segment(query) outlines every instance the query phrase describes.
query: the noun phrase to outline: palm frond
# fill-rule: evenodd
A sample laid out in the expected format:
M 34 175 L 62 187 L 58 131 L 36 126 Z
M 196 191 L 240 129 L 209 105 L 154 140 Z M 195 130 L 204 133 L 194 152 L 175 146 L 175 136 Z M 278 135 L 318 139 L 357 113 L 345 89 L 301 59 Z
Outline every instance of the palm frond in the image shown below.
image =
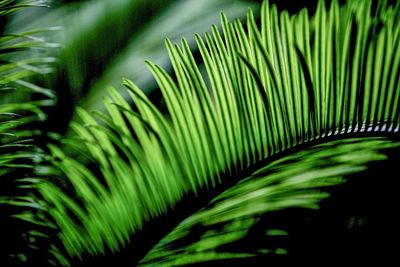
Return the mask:
M 176 81 L 157 65 L 147 62 L 161 90 L 168 108 L 168 115 L 163 115 L 136 85 L 127 80 L 123 81 L 134 104 L 133 109 L 122 96 L 112 89 L 105 103 L 108 114 L 96 113 L 102 123 L 82 109 L 78 110 L 82 123 L 73 123 L 72 128 L 76 134 L 76 139 L 68 142 L 90 161 L 86 164 L 66 155 L 57 147 L 51 146 L 54 166 L 66 177 L 68 185 L 64 187 L 45 182 L 38 186 L 53 222 L 57 225 L 62 246 L 70 257 L 80 257 L 86 253 L 93 255 L 104 254 L 107 248 L 114 252 L 129 243 L 131 235 L 140 231 L 144 223 L 167 212 L 185 197 L 191 194 L 198 195 L 236 177 L 277 154 L 299 144 L 317 140 L 322 143 L 328 136 L 342 136 L 374 132 L 379 134 L 390 133 L 397 134 L 399 130 L 399 33 L 399 6 L 383 6 L 374 15 L 371 11 L 371 1 L 350 1 L 342 7 L 335 0 L 328 9 L 321 0 L 316 13 L 311 18 L 305 9 L 292 17 L 286 12 L 278 13 L 276 7 L 264 2 L 261 13 L 261 25 L 259 29 L 252 13 L 247 16 L 247 29 L 238 21 L 231 22 L 222 14 L 222 33 L 215 27 L 203 37 L 195 36 L 208 76 L 203 77 L 186 41 L 179 46 L 167 40 L 166 44 L 176 76 Z M 285 200 L 300 206 L 314 205 L 321 198 L 319 193 L 304 202 L 289 194 Z M 317 175 L 308 178 L 322 179 L 315 184 L 322 185 L 326 180 Z M 68 187 L 73 189 L 76 197 L 71 197 Z
M 2 0 L 0 3 L 0 16 L 3 16 L 20 10 L 27 7 L 48 7 L 47 2 L 49 1 L 43 0 L 31 0 L 18 2 L 14 0 Z
M 329 196 L 329 188 L 344 183 L 352 175 L 364 172 L 368 169 L 367 165 L 375 161 L 381 161 L 387 158 L 384 151 L 400 147 L 400 143 L 386 138 L 375 138 L 365 139 L 359 138 L 333 141 L 312 147 L 281 158 L 266 165 L 223 192 L 209 202 L 205 208 L 187 218 L 166 236 L 144 257 L 138 266 L 177 266 L 207 262 L 207 266 L 220 266 L 214 263 L 222 260 L 246 258 L 259 258 L 261 262 L 267 262 L 272 265 L 274 261 L 273 256 L 285 255 L 291 252 L 287 236 L 291 234 L 289 223 L 278 225 L 272 223 L 273 214 L 292 208 L 308 210 L 320 209 L 320 202 Z M 246 240 L 250 240 L 248 246 L 242 246 Z M 280 236 L 279 242 L 270 242 Z M 267 219 L 263 218 L 266 214 L 270 215 Z M 239 264 L 229 264 L 233 266 L 242 266 Z
M 55 97 L 51 90 L 32 84 L 29 79 L 34 76 L 48 74 L 55 59 L 51 57 L 35 56 L 32 52 L 30 57 L 22 58 L 22 51 L 38 49 L 50 46 L 45 40 L 38 38 L 36 34 L 44 31 L 44 29 L 20 33 L 1 33 L 0 38 L 0 185 L 0 225 L 2 240 L 2 246 L 1 259 L 2 263 L 8 266 L 25 265 L 28 259 L 30 263 L 41 262 L 37 260 L 39 247 L 43 247 L 42 235 L 43 227 L 38 224 L 42 209 L 34 195 L 35 189 L 34 184 L 39 181 L 38 170 L 44 158 L 44 152 L 33 142 L 39 133 L 33 129 L 32 125 L 41 123 L 46 117 L 43 108 L 54 104 Z M 11 13 L 26 7 L 42 6 L 43 1 L 32 1 L 18 2 L 5 0 L 0 2 L 0 16 Z M 13 60 L 11 55 L 16 56 Z

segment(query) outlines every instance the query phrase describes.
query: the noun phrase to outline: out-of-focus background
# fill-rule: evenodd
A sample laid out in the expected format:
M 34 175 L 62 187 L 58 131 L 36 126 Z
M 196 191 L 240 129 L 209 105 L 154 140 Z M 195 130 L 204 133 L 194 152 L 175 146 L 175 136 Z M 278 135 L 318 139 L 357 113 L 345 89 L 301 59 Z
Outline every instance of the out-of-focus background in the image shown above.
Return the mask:
M 47 53 L 57 60 L 51 75 L 36 76 L 35 84 L 54 90 L 57 96 L 56 105 L 48 110 L 49 116 L 44 127 L 46 132 L 66 133 L 69 123 L 74 116 L 75 107 L 80 106 L 90 111 L 102 108 L 102 100 L 109 86 L 116 87 L 123 95 L 125 91 L 121 85 L 122 78 L 129 78 L 151 97 L 149 98 L 162 108 L 161 96 L 151 75 L 144 62 L 148 60 L 160 65 L 166 69 L 171 70 L 167 52 L 164 43 L 166 37 L 178 44 L 183 37 L 191 44 L 192 51 L 196 51 L 194 37 L 196 33 L 201 35 L 210 30 L 213 24 L 219 25 L 221 10 L 231 19 L 244 19 L 248 9 L 258 10 L 262 1 L 258 0 L 119 0 L 49 0 L 47 1 L 35 1 L 48 5 L 48 8 L 31 8 L 15 13 L 1 23 L 7 32 L 18 32 L 40 28 L 50 28 L 38 36 L 45 39 L 48 45 L 43 51 L 30 51 L 26 54 L 20 53 L 19 56 L 31 57 L 33 53 Z M 313 7 L 317 1 L 288 1 L 269 1 L 278 4 L 278 8 L 294 11 L 306 6 Z

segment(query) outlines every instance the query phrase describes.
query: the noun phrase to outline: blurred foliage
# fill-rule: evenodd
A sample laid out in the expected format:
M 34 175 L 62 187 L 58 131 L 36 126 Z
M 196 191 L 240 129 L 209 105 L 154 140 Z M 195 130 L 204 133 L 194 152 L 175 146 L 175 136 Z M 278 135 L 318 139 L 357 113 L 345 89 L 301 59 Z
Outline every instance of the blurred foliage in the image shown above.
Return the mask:
M 332 191 L 331 187 L 337 187 L 358 175 L 358 186 L 368 183 L 368 166 L 377 161 L 387 160 L 388 151 L 399 151 L 400 143 L 384 138 L 371 138 L 369 139 L 350 139 L 330 142 L 292 153 L 270 163 L 243 179 L 237 184 L 222 192 L 199 211 L 184 220 L 172 231 L 159 242 L 140 263 L 139 266 L 183 266 L 202 263 L 206 266 L 260 266 L 262 261 L 278 267 L 288 263 L 297 264 L 316 263 L 318 259 L 323 259 L 322 255 L 314 256 L 312 251 L 308 252 L 295 244 L 296 241 L 290 239 L 291 235 L 300 234 L 294 232 L 293 221 L 301 222 L 301 216 L 293 217 L 291 222 L 278 219 L 285 214 L 314 214 L 306 209 L 318 210 Z M 335 251 L 329 251 L 326 247 L 337 245 L 324 241 L 314 246 L 325 246 L 324 255 L 327 259 L 343 256 Z M 372 254 L 378 245 L 373 246 L 373 240 L 365 244 L 356 244 L 365 248 L 372 246 L 370 255 L 362 255 L 366 260 L 359 259 L 358 264 L 379 256 Z M 360 255 L 348 255 L 344 260 L 352 261 Z M 329 229 L 338 233 L 350 230 L 345 227 L 341 229 Z M 350 218 L 345 218 L 344 222 L 348 227 L 351 222 Z M 306 240 L 301 241 L 305 246 L 313 243 Z M 400 158 L 392 155 L 392 162 L 396 162 Z M 361 190 L 353 187 L 355 196 Z M 338 210 L 334 216 L 342 216 L 342 212 Z M 336 248 L 347 252 L 348 247 Z M 373 193 L 374 188 L 367 188 L 368 192 Z M 298 257 L 300 249 L 305 255 Z M 349 197 L 349 203 L 357 199 Z M 333 195 L 338 199 L 343 196 Z M 357 247 L 350 249 L 357 252 Z M 334 262 L 341 262 L 337 258 Z M 390 179 L 384 180 L 390 183 Z M 351 211 L 357 213 L 356 209 Z M 224 265 L 224 260 L 228 260 Z
M 5 266 L 34 265 L 43 262 L 42 258 L 49 258 L 48 251 L 49 247 L 42 238 L 47 229 L 33 220 L 34 216 L 43 216 L 41 207 L 35 200 L 35 184 L 39 182 L 41 178 L 37 173 L 45 158 L 45 153 L 38 145 L 37 138 L 41 134 L 39 130 L 47 116 L 44 109 L 55 104 L 55 95 L 53 91 L 39 86 L 31 82 L 33 77 L 42 77 L 51 73 L 55 58 L 39 52 L 55 46 L 47 40 L 40 36 L 45 32 L 50 32 L 52 28 L 42 28 L 29 31 L 9 32 L 1 32 L 0 37 L 0 232 L 1 240 L 0 265 Z M 20 11 L 22 15 L 30 9 L 45 6 L 43 1 L 16 1 L 2 0 L 0 4 L 0 11 L 1 19 Z M 29 57 L 23 56 L 29 53 Z
M 58 66 L 55 74 L 39 82 L 45 86 L 56 90 L 60 100 L 55 109 L 51 111 L 48 126 L 52 131 L 63 132 L 68 125 L 75 106 L 78 105 L 90 110 L 102 108 L 101 101 L 106 94 L 105 88 L 110 85 L 123 89 L 120 85 L 121 77 L 129 78 L 138 83 L 145 92 L 149 92 L 155 88 L 155 84 L 150 72 L 143 68 L 143 60 L 153 60 L 168 67 L 168 60 L 164 46 L 164 39 L 168 36 L 176 41 L 184 37 L 189 37 L 190 43 L 194 42 L 193 35 L 208 30 L 210 25 L 218 22 L 219 12 L 223 10 L 228 15 L 234 17 L 243 17 L 247 8 L 256 6 L 247 2 L 239 0 L 223 0 L 219 1 L 207 0 L 198 1 L 194 0 L 173 1 L 169 0 L 157 0 L 153 1 L 143 0 L 100 0 L 96 1 L 77 1 L 57 6 L 49 11 L 38 10 L 30 16 L 16 17 L 10 25 L 11 29 L 42 27 L 46 25 L 57 25 L 63 29 L 50 36 L 54 42 L 62 44 L 62 49 L 57 50 Z

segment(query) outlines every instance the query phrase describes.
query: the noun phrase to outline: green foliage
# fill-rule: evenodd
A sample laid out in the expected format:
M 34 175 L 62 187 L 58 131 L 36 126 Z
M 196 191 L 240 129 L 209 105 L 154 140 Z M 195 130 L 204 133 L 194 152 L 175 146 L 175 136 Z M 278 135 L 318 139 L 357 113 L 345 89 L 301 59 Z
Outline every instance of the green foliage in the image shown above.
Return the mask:
M 143 266 L 179 266 L 192 263 L 209 262 L 217 260 L 256 257 L 266 254 L 272 254 L 279 255 L 288 253 L 288 248 L 281 243 L 271 244 L 267 242 L 277 236 L 286 236 L 292 234 L 285 229 L 269 228 L 268 224 L 263 227 L 266 243 L 254 241 L 254 245 L 250 247 L 238 246 L 250 233 L 265 213 L 275 213 L 281 210 L 293 208 L 310 209 L 318 209 L 320 201 L 328 197 L 329 193 L 321 191 L 333 186 L 343 184 L 348 176 L 367 170 L 367 165 L 374 161 L 386 160 L 386 156 L 381 151 L 400 147 L 400 143 L 384 138 L 374 138 L 366 139 L 360 138 L 335 141 L 315 146 L 309 149 L 296 152 L 270 163 L 243 179 L 239 183 L 224 191 L 208 203 L 206 207 L 183 221 L 154 247 L 138 265 Z M 262 239 L 262 236 L 252 236 L 253 239 Z M 258 234 L 264 234 L 258 229 Z
M 103 109 L 102 100 L 107 93 L 104 89 L 108 86 L 113 86 L 122 95 L 127 99 L 130 99 L 124 87 L 120 86 L 122 76 L 133 81 L 147 94 L 151 93 L 156 87 L 151 73 L 147 68 L 143 68 L 143 61 L 148 60 L 161 65 L 167 69 L 171 68 L 168 56 L 165 52 L 165 47 L 164 40 L 166 36 L 173 42 L 177 42 L 183 38 L 187 38 L 189 44 L 192 49 L 197 49 L 195 45 L 195 40 L 191 37 L 196 33 L 203 33 L 207 31 L 212 24 L 219 25 L 218 15 L 221 10 L 230 17 L 244 18 L 247 9 L 258 10 L 258 6 L 251 2 L 232 0 L 222 0 L 218 1 L 208 0 L 199 1 L 195 0 L 189 0 L 185 1 L 176 1 L 145 25 L 145 28 L 132 38 L 127 46 L 116 56 L 114 61 L 109 65 L 102 75 L 91 87 L 87 96 L 82 99 L 81 106 L 87 110 Z
M 40 0 L 36 0 L 24 1 L 18 2 L 14 0 L 2 0 L 0 3 L 0 16 L 3 16 L 17 11 L 23 8 L 30 7 L 47 7 L 46 3 L 47 1 Z
M 40 132 L 35 131 L 33 125 L 38 125 L 47 117 L 42 108 L 53 105 L 55 96 L 51 90 L 40 87 L 30 82 L 31 77 L 48 74 L 55 59 L 29 52 L 53 46 L 37 35 L 50 29 L 38 29 L 27 32 L 13 33 L 1 33 L 0 38 L 0 213 L 1 245 L 2 249 L 1 258 L 2 264 L 9 266 L 19 265 L 27 261 L 34 264 L 40 247 L 45 247 L 39 239 L 43 236 L 44 229 L 38 224 L 42 208 L 38 203 L 34 195 L 35 185 L 40 179 L 36 172 L 44 157 L 44 153 L 35 143 L 34 139 Z M 5 0 L 0 2 L 0 15 L 3 16 L 27 7 L 34 7 L 43 6 L 43 1 L 30 1 L 18 2 Z M 21 56 L 25 53 L 28 57 Z
M 60 116 L 72 112 L 76 103 L 88 110 L 95 110 L 103 107 L 101 103 L 106 91 L 105 86 L 113 85 L 125 95 L 125 90 L 120 85 L 121 77 L 128 77 L 139 83 L 144 91 L 148 92 L 153 89 L 154 83 L 150 72 L 143 68 L 143 60 L 150 59 L 161 64 L 168 62 L 168 58 L 164 51 L 163 39 L 168 36 L 175 40 L 208 30 L 210 24 L 219 22 L 217 14 L 221 10 L 234 17 L 243 17 L 247 8 L 256 6 L 241 0 L 204 0 L 200 2 L 195 0 L 178 1 L 164 0 L 155 0 L 150 2 L 146 0 L 99 0 L 95 1 L 79 1 L 59 6 L 43 11 L 39 9 L 28 16 L 15 16 L 11 29 L 27 29 L 52 25 L 58 25 L 63 30 L 57 31 L 50 35 L 53 42 L 62 44 L 62 48 L 51 54 L 58 58 L 56 71 L 51 75 L 46 77 L 41 83 L 58 91 L 58 96 L 64 100 L 55 108 L 60 108 L 59 116 L 53 120 L 58 121 Z M 68 125 L 70 119 L 69 114 L 60 123 Z
M 196 36 L 196 41 L 208 76 L 203 76 L 185 39 L 179 47 L 167 39 L 166 43 L 175 74 L 176 80 L 159 66 L 147 62 L 161 90 L 168 109 L 168 115 L 162 114 L 136 85 L 128 80 L 123 81 L 131 100 L 126 100 L 112 88 L 104 102 L 108 114 L 96 112 L 97 119 L 82 109 L 77 109 L 81 122 L 74 122 L 71 127 L 77 135 L 74 139 L 64 141 L 79 151 L 80 157 L 72 159 L 56 146 L 49 146 L 53 157 L 52 163 L 66 178 L 64 186 L 58 186 L 50 181 L 37 185 L 52 221 L 59 228 L 60 250 L 66 250 L 66 257 L 80 257 L 87 253 L 94 256 L 105 253 L 107 249 L 116 252 L 129 243 L 131 236 L 141 230 L 144 223 L 168 212 L 188 194 L 198 195 L 237 177 L 274 155 L 303 143 L 318 139 L 321 143 L 326 137 L 366 132 L 397 133 L 399 126 L 399 79 L 400 49 L 399 4 L 393 7 L 381 4 L 375 13 L 371 12 L 372 1 L 350 1 L 342 7 L 334 0 L 328 11 L 321 0 L 316 13 L 311 18 L 306 9 L 291 17 L 287 12 L 278 13 L 276 8 L 264 2 L 261 13 L 261 25 L 259 29 L 251 11 L 247 18 L 247 29 L 238 20 L 231 22 L 222 14 L 222 34 L 216 26 L 204 37 Z M 310 189 L 340 182 L 337 178 L 364 168 L 366 160 L 362 155 L 349 153 L 355 161 L 346 165 L 348 158 L 338 158 L 336 167 L 326 169 L 322 174 L 306 173 L 304 180 L 283 172 L 277 185 L 268 185 L 273 176 L 247 181 L 225 192 L 220 198 L 230 194 L 230 201 L 243 201 L 244 187 L 257 188 L 265 195 L 259 209 L 260 213 L 289 206 L 316 207 L 319 200 L 327 196 Z M 249 255 L 217 255 L 213 253 L 201 256 L 200 260 L 216 257 L 232 257 Z M 163 252 L 163 243 L 147 259 L 157 259 Z M 364 149 L 372 160 L 380 155 L 374 150 Z M 274 190 L 289 190 L 284 195 L 274 194 Z M 224 219 L 217 209 L 215 222 Z M 310 188 L 299 195 L 296 190 Z M 134 108 L 127 103 L 134 102 Z M 166 260 L 174 262 L 173 257 Z
M 212 11 L 218 6 L 236 15 L 243 5 L 229 5 L 228 1 L 213 1 L 186 14 L 177 12 L 186 4 L 192 7 L 199 1 L 187 1 L 182 5 L 173 5 L 167 13 L 134 38 L 125 54 L 158 57 L 157 48 L 148 52 L 148 47 L 158 47 L 159 29 L 167 22 L 168 14 L 181 15 L 179 35 L 167 27 L 162 28 L 171 38 L 166 43 L 174 75 L 150 61 L 147 64 L 163 95 L 168 113 L 163 114 L 137 85 L 126 78 L 123 83 L 127 90 L 110 88 L 104 100 L 104 112 L 87 113 L 98 101 L 105 83 L 113 83 L 121 68 L 135 72 L 137 60 L 114 58 L 113 54 L 121 52 L 120 43 L 128 40 L 135 29 L 121 27 L 127 23 L 132 26 L 140 24 L 130 20 L 132 14 L 140 14 L 144 1 L 117 0 L 78 4 L 75 10 L 56 9 L 45 21 L 61 20 L 68 27 L 63 49 L 59 54 L 59 70 L 51 84 L 71 87 L 75 100 L 80 97 L 88 81 L 97 81 L 85 107 L 76 109 L 79 119 L 70 124 L 75 136 L 69 139 L 60 138 L 61 145 L 47 145 L 51 156 L 46 156 L 36 139 L 41 123 L 47 116 L 43 110 L 56 102 L 53 91 L 34 83 L 33 79 L 51 74 L 55 57 L 33 53 L 57 46 L 43 38 L 43 33 L 59 28 L 44 28 L 13 33 L 3 33 L 0 38 L 0 225 L 6 265 L 55 265 L 70 266 L 77 258 L 85 264 L 86 256 L 98 257 L 110 252 L 116 254 L 129 246 L 137 249 L 141 244 L 130 244 L 134 236 L 142 231 L 145 224 L 171 212 L 189 196 L 199 200 L 207 193 L 214 192 L 204 208 L 188 216 L 158 243 L 138 264 L 145 266 L 173 266 L 258 256 L 269 254 L 280 255 L 288 252 L 284 246 L 268 246 L 228 249 L 247 237 L 261 217 L 285 209 L 318 209 L 321 202 L 329 196 L 329 189 L 346 182 L 350 176 L 365 171 L 369 162 L 385 160 L 384 150 L 399 147 L 400 99 L 400 2 L 391 7 L 386 1 L 349 1 L 341 7 L 336 0 L 327 8 L 321 0 L 315 14 L 310 15 L 306 9 L 292 16 L 265 2 L 261 10 L 261 24 L 257 23 L 252 12 L 248 12 L 246 26 L 239 21 L 229 22 L 225 14 L 221 15 L 221 29 L 214 25 L 210 32 L 175 46 L 176 38 L 202 28 L 208 22 L 203 15 Z M 1 0 L 0 15 L 6 15 L 25 7 L 45 5 L 43 1 L 25 1 Z M 106 76 L 98 80 L 96 76 L 105 66 L 88 66 L 94 57 L 113 64 Z M 265 237 L 291 234 L 282 228 L 264 228 Z M 312 148 L 280 157 L 292 149 L 316 143 Z M 139 85 L 150 78 L 138 70 L 135 80 Z M 192 43 L 197 45 L 201 60 L 195 60 Z M 393 139 L 369 137 L 371 135 L 392 135 Z M 169 1 L 159 1 L 157 5 L 163 6 Z M 115 38 L 107 38 L 113 29 Z M 348 140 L 348 135 L 361 137 Z M 71 147 L 78 153 L 69 154 Z M 69 14 L 66 20 L 59 14 Z M 112 14 L 112 20 L 103 14 Z

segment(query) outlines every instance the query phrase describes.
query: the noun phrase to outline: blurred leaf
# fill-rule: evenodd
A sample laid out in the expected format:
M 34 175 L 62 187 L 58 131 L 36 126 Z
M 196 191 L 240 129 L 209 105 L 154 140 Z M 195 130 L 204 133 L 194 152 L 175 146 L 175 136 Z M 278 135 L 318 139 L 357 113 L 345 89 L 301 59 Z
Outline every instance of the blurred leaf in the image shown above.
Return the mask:
M 139 35 L 132 39 L 126 48 L 115 59 L 105 72 L 92 86 L 87 97 L 84 98 L 80 105 L 88 110 L 104 109 L 101 101 L 106 95 L 105 87 L 110 86 L 115 88 L 127 99 L 129 99 L 125 89 L 119 85 L 122 77 L 132 80 L 147 94 L 152 90 L 154 90 L 155 82 L 149 70 L 143 68 L 143 62 L 147 60 L 151 61 L 168 69 L 170 64 L 166 53 L 164 40 L 167 36 L 172 42 L 178 42 L 183 38 L 187 40 L 191 48 L 196 49 L 195 44 L 194 33 L 201 34 L 209 30 L 210 25 L 220 25 L 219 14 L 222 10 L 228 16 L 234 18 L 242 18 L 247 9 L 257 10 L 258 6 L 244 1 L 232 0 L 215 1 L 209 0 L 198 1 L 194 0 L 188 0 L 184 1 L 177 1 L 171 5 L 142 29 Z
M 55 59 L 42 54 L 34 53 L 40 50 L 55 46 L 37 35 L 49 29 L 37 29 L 31 31 L 15 33 L 0 33 L 0 211 L 1 249 L 1 264 L 5 266 L 22 266 L 46 264 L 49 257 L 45 244 L 48 240 L 39 234 L 46 227 L 46 223 L 40 224 L 41 219 L 38 215 L 43 211 L 39 200 L 33 195 L 36 191 L 34 181 L 40 180 L 35 171 L 42 163 L 44 159 L 44 152 L 38 147 L 37 138 L 41 133 L 34 128 L 47 118 L 43 109 L 55 104 L 55 95 L 51 90 L 32 84 L 29 80 L 36 76 L 46 75 L 51 72 Z M 23 15 L 31 7 L 41 7 L 45 1 L 17 1 L 1 0 L 0 5 L 0 15 L 2 16 L 18 11 Z M 41 253 L 39 248 L 45 248 Z
M 229 260 L 241 258 L 259 258 L 259 262 L 269 262 L 273 264 L 273 258 L 266 258 L 266 254 L 285 255 L 290 252 L 287 236 L 292 234 L 286 230 L 287 224 L 282 223 L 283 229 L 271 229 L 273 223 L 261 219 L 267 215 L 269 219 L 281 210 L 290 208 L 305 209 L 319 209 L 319 203 L 328 196 L 329 187 L 340 185 L 353 175 L 367 171 L 367 166 L 374 161 L 381 161 L 386 159 L 385 151 L 400 147 L 400 143 L 384 138 L 368 138 L 366 139 L 352 139 L 330 142 L 293 153 L 269 164 L 246 177 L 237 184 L 219 194 L 207 206 L 183 221 L 157 244 L 144 258 L 139 265 L 144 266 L 179 266 L 206 262 L 208 266 L 218 266 L 218 260 Z M 241 266 L 240 264 L 230 261 L 230 266 Z M 275 240 L 280 236 L 280 241 Z

